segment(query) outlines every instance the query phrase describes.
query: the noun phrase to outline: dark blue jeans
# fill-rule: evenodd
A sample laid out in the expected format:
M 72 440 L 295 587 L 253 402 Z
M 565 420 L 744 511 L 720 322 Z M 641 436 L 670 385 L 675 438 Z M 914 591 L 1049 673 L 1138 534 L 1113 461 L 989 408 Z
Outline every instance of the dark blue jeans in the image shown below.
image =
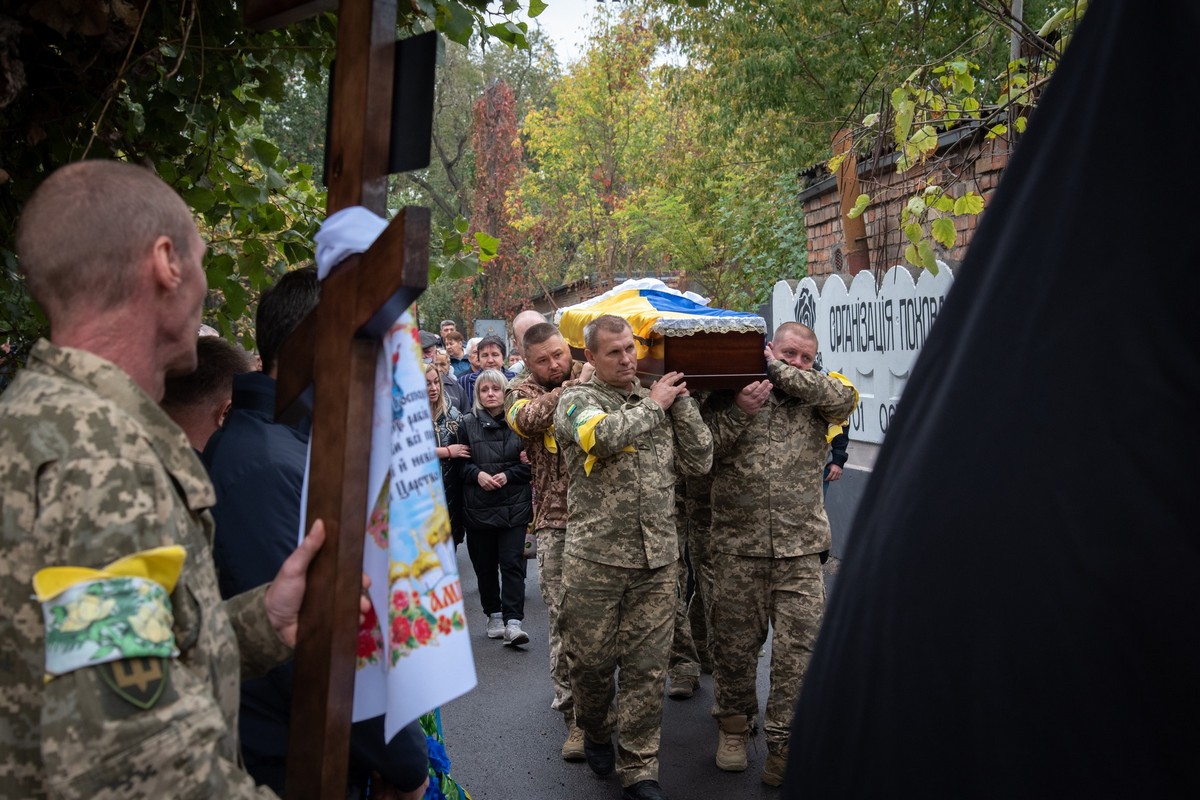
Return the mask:
M 505 621 L 512 619 L 523 620 L 526 568 L 526 560 L 524 556 L 524 542 L 526 526 L 505 529 L 493 528 L 467 529 L 468 552 L 477 578 L 484 614 L 502 613 Z

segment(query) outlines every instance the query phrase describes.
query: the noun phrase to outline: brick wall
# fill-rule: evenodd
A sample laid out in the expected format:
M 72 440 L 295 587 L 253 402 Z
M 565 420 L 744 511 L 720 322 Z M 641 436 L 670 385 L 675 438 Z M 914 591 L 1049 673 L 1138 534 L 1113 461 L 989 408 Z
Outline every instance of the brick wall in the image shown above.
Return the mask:
M 877 165 L 864 158 L 858 162 L 859 191 L 873 198 L 864 215 L 870 251 L 870 267 L 878 275 L 895 265 L 904 263 L 904 249 L 908 243 L 900 227 L 900 210 L 911 194 L 930 184 L 943 185 L 955 198 L 971 190 L 984 197 L 983 214 L 956 218 L 957 239 L 954 247 L 948 250 L 933 242 L 937 258 L 952 266 L 961 263 L 979 221 L 986 212 L 989 202 L 1010 155 L 1011 143 L 1002 139 L 976 141 L 963 137 L 945 147 L 935 160 L 915 167 L 905 173 L 896 173 L 893 159 L 882 159 Z M 835 178 L 822 169 L 823 175 L 815 175 L 809 187 L 801 193 L 808 239 L 808 270 L 810 275 L 847 274 L 847 266 L 839 257 L 846 247 Z

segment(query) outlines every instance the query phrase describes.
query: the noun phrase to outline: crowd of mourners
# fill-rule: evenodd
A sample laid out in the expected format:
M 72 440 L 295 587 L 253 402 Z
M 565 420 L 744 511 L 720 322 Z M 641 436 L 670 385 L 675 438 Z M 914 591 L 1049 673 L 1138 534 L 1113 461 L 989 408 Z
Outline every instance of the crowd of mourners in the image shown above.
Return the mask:
M 204 245 L 181 199 L 145 168 L 96 160 L 67 166 L 48 178 L 27 205 L 17 232 L 21 271 L 52 326 L 0 400 L 0 578 L 0 657 L 11 666 L 0 679 L 7 711 L 0 723 L 0 796 L 269 796 L 283 793 L 293 682 L 290 658 L 308 563 L 324 541 L 319 521 L 297 547 L 310 420 L 275 421 L 280 347 L 321 298 L 316 268 L 289 271 L 258 300 L 254 356 L 201 325 Z M 580 353 L 538 312 L 525 310 L 512 320 L 508 337 L 464 338 L 451 319 L 421 335 L 425 379 L 454 542 L 464 543 L 477 578 L 487 637 L 516 648 L 531 642 L 523 623 L 527 561 L 535 557 L 548 621 L 552 708 L 564 718 L 563 760 L 584 762 L 599 776 L 617 772 L 628 800 L 660 799 L 658 753 L 664 697 L 691 698 L 703 670 L 714 674 L 715 767 L 732 772 L 748 769 L 747 738 L 760 728 L 768 747 L 761 780 L 776 787 L 784 781 L 790 722 L 824 608 L 823 566 L 832 545 L 822 487 L 839 478 L 846 456 L 843 426 L 858 397 L 848 380 L 818 368 L 816 335 L 803 324 L 783 323 L 764 346 L 766 377 L 737 390 L 693 391 L 678 371 L 641 381 L 635 339 L 627 320 L 603 314 L 587 324 Z M 385 743 L 382 717 L 353 724 L 348 797 L 438 797 L 448 787 L 439 720 L 428 715 Z M 773 630 L 769 694 L 760 726 L 756 663 Z

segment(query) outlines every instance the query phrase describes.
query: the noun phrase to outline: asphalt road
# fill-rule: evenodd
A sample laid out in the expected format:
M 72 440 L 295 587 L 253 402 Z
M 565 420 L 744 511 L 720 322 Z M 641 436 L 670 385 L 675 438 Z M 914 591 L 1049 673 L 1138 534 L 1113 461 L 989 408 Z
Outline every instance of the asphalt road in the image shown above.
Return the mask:
M 475 576 L 464 547 L 459 547 L 459 563 L 478 680 L 478 688 L 442 707 L 444 731 L 454 778 L 477 800 L 616 800 L 622 793 L 618 776 L 595 777 L 585 763 L 564 763 L 559 752 L 567 731 L 560 715 L 549 708 L 552 697 L 549 669 L 546 610 L 540 594 L 536 562 L 528 561 L 524 628 L 530 633 L 531 643 L 518 649 L 486 638 Z M 660 761 L 660 783 L 671 800 L 708 800 L 778 798 L 779 791 L 762 783 L 760 776 L 767 749 L 761 735 L 750 740 L 749 767 L 743 774 L 720 771 L 713 762 L 718 725 L 710 714 L 713 696 L 712 676 L 702 675 L 700 689 L 687 701 L 665 700 Z M 760 662 L 758 677 L 760 708 L 765 707 L 770 648 Z

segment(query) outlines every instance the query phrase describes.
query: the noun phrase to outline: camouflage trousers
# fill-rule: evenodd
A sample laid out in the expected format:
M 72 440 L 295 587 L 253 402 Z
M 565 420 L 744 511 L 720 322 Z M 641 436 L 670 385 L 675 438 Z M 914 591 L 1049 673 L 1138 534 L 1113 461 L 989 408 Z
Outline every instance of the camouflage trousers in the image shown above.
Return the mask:
M 668 677 L 674 684 L 685 678 L 698 678 L 701 672 L 697 648 L 693 640 L 688 608 L 688 564 L 682 557 L 678 563 L 678 572 L 676 592 L 677 597 L 672 644 L 668 664 Z
M 576 722 L 593 742 L 603 742 L 611 738 L 613 723 L 609 710 L 616 696 L 617 766 L 624 787 L 643 780 L 658 780 L 658 757 L 664 697 L 664 681 L 675 616 L 677 565 L 673 563 L 656 569 L 637 569 L 605 565 L 568 555 L 564 557 L 563 576 L 564 595 L 562 629 L 574 698 Z M 620 668 L 619 694 L 614 673 Z
M 767 637 L 769 624 L 773 629 L 769 692 L 763 729 L 769 751 L 778 753 L 787 745 L 791 720 L 823 615 L 826 593 L 818 554 L 787 558 L 747 557 L 719 553 L 720 569 L 714 571 L 710 637 L 713 650 L 715 695 L 714 716 L 718 718 L 744 714 L 752 722 L 757 719 L 758 703 L 756 684 L 758 654 Z
M 690 524 L 688 528 L 687 541 L 687 553 L 694 579 L 693 591 L 687 610 L 693 642 L 701 665 L 711 672 L 712 656 L 708 633 L 711 629 L 712 581 L 712 566 L 708 539 L 709 527 Z
M 574 723 L 574 707 L 567 662 L 562 640 L 561 621 L 561 611 L 563 600 L 563 554 L 565 539 L 565 529 L 540 528 L 535 533 L 538 542 L 536 555 L 542 597 L 548 609 L 548 638 L 550 662 L 550 672 L 555 694 L 550 707 L 562 713 L 569 727 Z

